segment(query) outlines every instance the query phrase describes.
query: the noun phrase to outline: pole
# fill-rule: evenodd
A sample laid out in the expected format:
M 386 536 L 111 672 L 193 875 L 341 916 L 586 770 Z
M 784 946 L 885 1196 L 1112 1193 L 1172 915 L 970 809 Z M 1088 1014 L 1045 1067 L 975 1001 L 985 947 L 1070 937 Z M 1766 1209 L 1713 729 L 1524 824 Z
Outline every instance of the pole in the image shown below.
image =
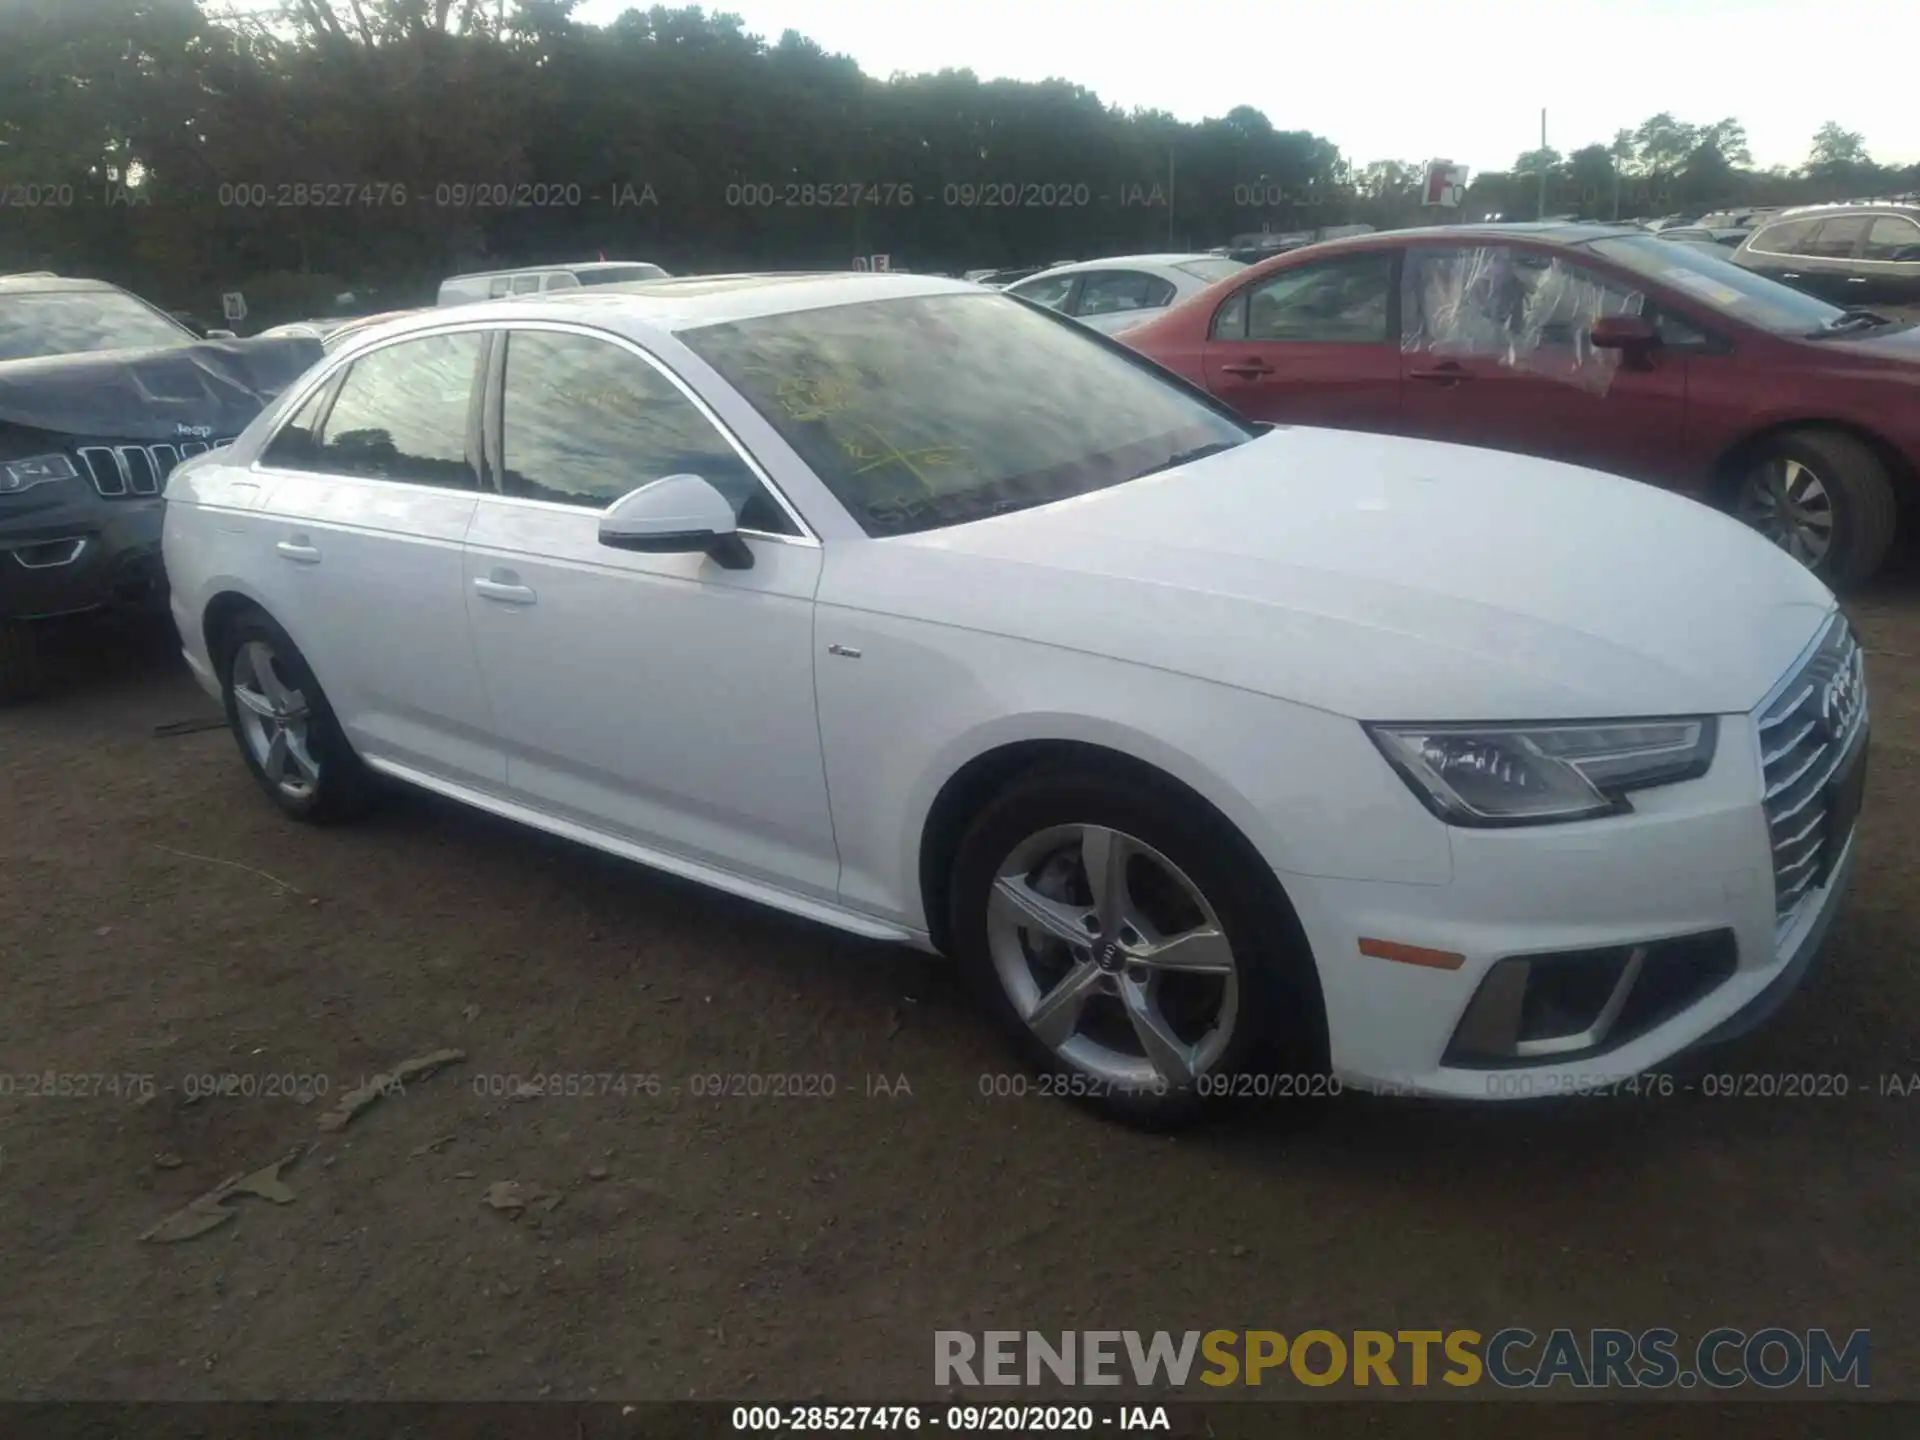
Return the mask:
M 1168 248 L 1171 253 L 1176 248 L 1174 243 L 1175 229 L 1174 205 L 1175 163 L 1174 147 L 1170 144 L 1169 148 L 1168 181 Z
M 1539 169 L 1539 186 L 1538 219 L 1544 220 L 1547 206 L 1547 110 L 1543 107 L 1541 113 L 1541 132 L 1540 151 L 1538 159 Z

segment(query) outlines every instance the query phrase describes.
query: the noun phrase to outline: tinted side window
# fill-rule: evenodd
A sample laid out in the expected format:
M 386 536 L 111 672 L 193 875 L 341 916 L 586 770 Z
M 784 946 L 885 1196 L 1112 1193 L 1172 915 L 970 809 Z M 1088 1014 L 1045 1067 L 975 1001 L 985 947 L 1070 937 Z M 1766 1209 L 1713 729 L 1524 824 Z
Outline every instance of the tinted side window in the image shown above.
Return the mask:
M 282 426 L 262 452 L 261 462 L 269 466 L 300 470 L 315 469 L 318 463 L 317 423 L 327 397 L 334 388 L 333 381 L 322 384 L 300 407 L 298 411 Z
M 1834 217 L 1822 221 L 1814 234 L 1797 252 L 1810 258 L 1843 259 L 1851 258 L 1856 244 L 1864 237 L 1869 221 L 1865 216 Z
M 1081 317 L 1101 315 L 1163 306 L 1172 297 L 1173 285 L 1141 271 L 1090 272 L 1084 277 L 1080 295 L 1073 313 Z
M 480 331 L 423 337 L 386 346 L 352 362 L 326 421 L 313 467 L 336 473 L 455 489 L 478 489 L 477 475 L 467 451 L 468 424 L 477 364 L 484 342 Z
M 1025 282 L 1009 287 L 1009 293 L 1051 309 L 1060 310 L 1065 303 L 1075 281 L 1079 278 L 1078 273 Z
M 504 494 L 599 509 L 644 484 L 680 472 L 704 477 L 732 502 L 741 528 L 791 535 L 798 530 L 726 438 L 669 379 L 637 356 L 612 343 L 581 335 L 529 330 L 508 335 L 502 413 Z
M 1210 338 L 1218 340 L 1237 340 L 1246 337 L 1248 289 L 1241 289 L 1230 296 L 1216 311 L 1210 330 Z
M 1751 240 L 1749 248 L 1758 252 L 1785 255 L 1796 253 L 1796 247 L 1811 236 L 1816 222 L 1806 220 L 1783 221 L 1765 226 Z
M 1920 224 L 1900 216 L 1881 216 L 1873 219 L 1862 252 L 1862 258 L 1882 262 L 1920 262 Z
M 514 277 L 512 285 L 512 293 L 516 295 L 537 292 L 541 289 L 541 277 L 537 275 L 524 275 Z
M 488 298 L 502 298 L 510 294 L 512 289 L 512 278 L 503 276 L 494 278 L 489 284 L 488 291 Z
M 1393 255 L 1385 251 L 1352 256 L 1284 270 L 1248 292 L 1246 337 L 1253 341 L 1313 341 L 1343 343 L 1387 342 Z

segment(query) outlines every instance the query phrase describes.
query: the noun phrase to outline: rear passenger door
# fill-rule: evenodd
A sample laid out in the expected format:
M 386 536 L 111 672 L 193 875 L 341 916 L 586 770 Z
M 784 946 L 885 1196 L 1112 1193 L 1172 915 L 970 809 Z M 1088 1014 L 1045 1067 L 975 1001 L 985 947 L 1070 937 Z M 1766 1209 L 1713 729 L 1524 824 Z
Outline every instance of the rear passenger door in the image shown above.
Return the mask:
M 270 608 L 305 653 L 350 739 L 363 754 L 453 781 L 498 789 L 505 763 L 489 739 L 489 719 L 468 632 L 462 549 L 479 492 L 477 409 L 487 333 L 470 329 L 402 339 L 360 355 L 292 416 L 264 450 L 260 462 L 267 485 L 257 530 Z
M 1866 303 L 1898 305 L 1920 304 L 1920 225 L 1912 219 L 1898 215 L 1881 215 L 1873 217 L 1860 251 L 1859 261 L 1867 282 Z
M 1799 287 L 1841 306 L 1864 304 L 1868 298 L 1869 285 L 1861 269 L 1855 263 L 1856 252 L 1865 240 L 1871 221 L 1868 215 L 1837 215 L 1821 220 L 1811 235 L 1796 247 L 1801 275 Z
M 1288 267 L 1242 287 L 1221 304 L 1212 321 L 1204 357 L 1208 389 L 1251 419 L 1389 432 L 1400 427 L 1401 385 L 1394 251 L 1371 250 Z

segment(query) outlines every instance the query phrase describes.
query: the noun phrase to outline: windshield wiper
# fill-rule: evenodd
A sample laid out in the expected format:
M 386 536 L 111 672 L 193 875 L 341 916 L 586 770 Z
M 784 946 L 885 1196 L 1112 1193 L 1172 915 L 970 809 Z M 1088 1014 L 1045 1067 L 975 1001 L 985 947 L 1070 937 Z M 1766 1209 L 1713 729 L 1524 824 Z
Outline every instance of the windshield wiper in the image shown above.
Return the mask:
M 1852 308 L 1807 337 L 1814 339 L 1891 325 L 1894 321 L 1876 312 L 1861 308 Z
M 1200 460 L 1248 442 L 1244 440 L 1214 442 L 1177 453 L 1162 463 L 1136 473 L 1131 479 L 1137 479 Z

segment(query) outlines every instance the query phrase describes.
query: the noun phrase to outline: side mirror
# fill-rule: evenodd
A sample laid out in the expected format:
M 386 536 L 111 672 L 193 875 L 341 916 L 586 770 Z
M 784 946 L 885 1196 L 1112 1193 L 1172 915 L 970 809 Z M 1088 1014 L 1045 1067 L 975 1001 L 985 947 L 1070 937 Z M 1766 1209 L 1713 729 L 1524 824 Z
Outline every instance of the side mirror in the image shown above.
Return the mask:
M 709 481 L 695 474 L 681 473 L 658 479 L 623 496 L 603 514 L 598 531 L 599 542 L 608 547 L 644 553 L 678 553 L 705 552 L 726 569 L 747 569 L 754 564 L 752 552 L 738 534 L 734 507 Z
M 1660 338 L 1652 322 L 1643 316 L 1631 315 L 1602 316 L 1593 321 L 1589 330 L 1589 342 L 1597 349 L 1609 349 L 1625 351 L 1643 350 L 1659 345 Z

